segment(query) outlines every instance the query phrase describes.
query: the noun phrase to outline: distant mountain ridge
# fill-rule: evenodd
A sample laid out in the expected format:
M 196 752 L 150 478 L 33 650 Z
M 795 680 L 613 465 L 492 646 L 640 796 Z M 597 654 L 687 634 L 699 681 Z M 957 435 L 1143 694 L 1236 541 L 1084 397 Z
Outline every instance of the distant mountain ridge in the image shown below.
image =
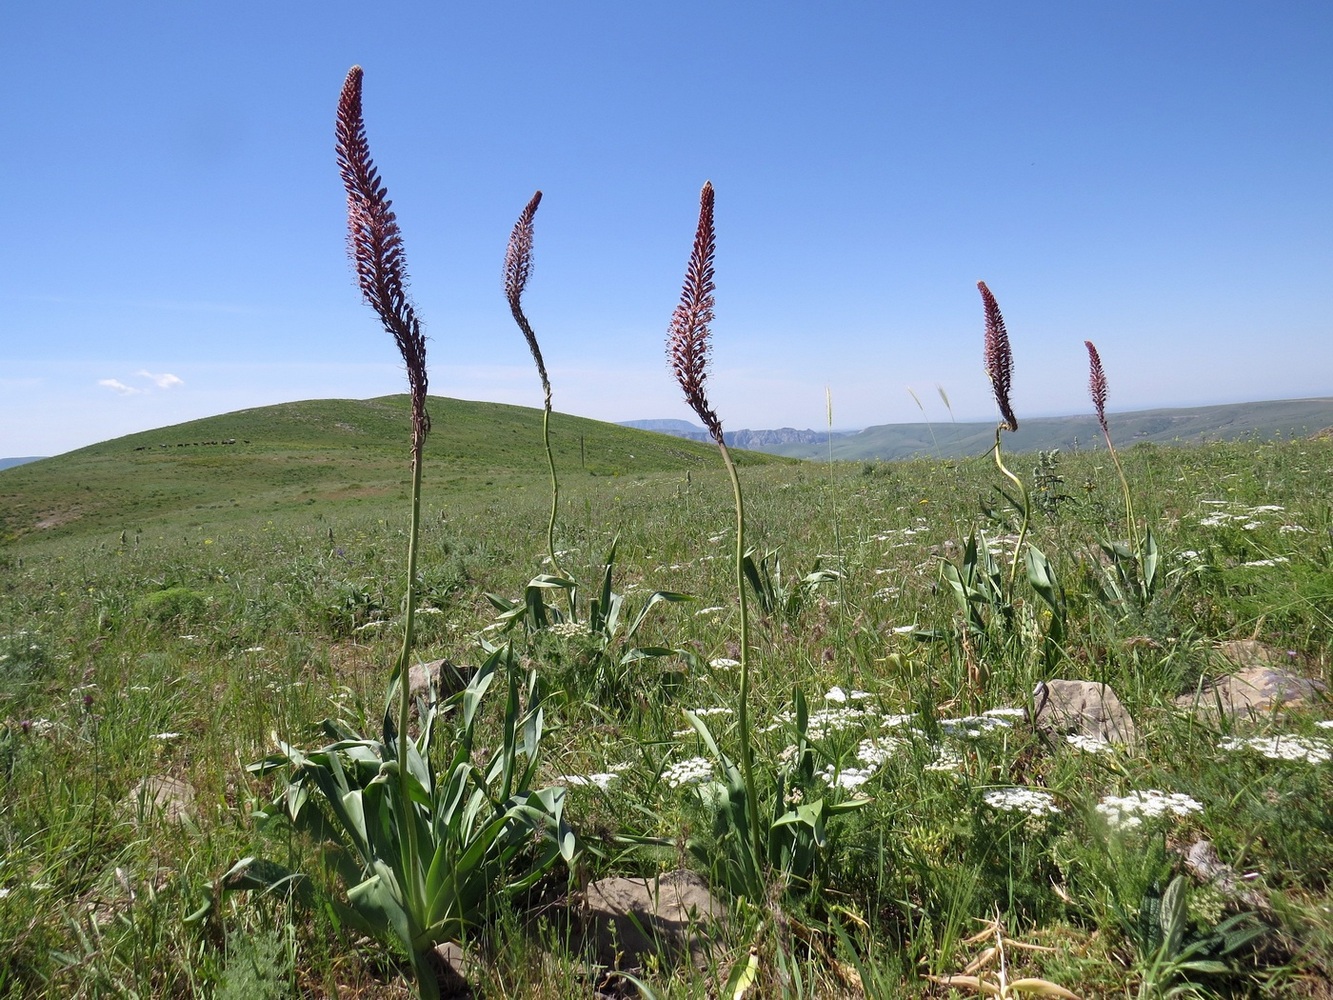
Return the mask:
M 0 470 L 25 464 L 31 462 L 40 460 L 43 456 L 31 456 L 27 457 L 22 457 L 0 458 Z
M 857 432 L 802 430 L 789 427 L 775 429 L 724 431 L 724 437 L 728 445 L 751 450 L 768 451 L 795 445 L 827 445 L 831 434 L 836 439 Z M 621 421 L 620 426 L 660 433 L 695 441 L 706 442 L 712 438 L 706 429 L 684 420 L 671 419 Z
M 1141 442 L 1161 444 L 1191 444 L 1247 438 L 1308 437 L 1333 429 L 1333 398 L 1323 397 L 1194 407 L 1168 408 L 1108 414 L 1113 441 L 1126 447 Z M 893 460 L 920 457 L 950 458 L 981 453 L 994 444 L 994 422 L 924 423 L 874 425 L 858 432 L 831 432 L 811 430 L 779 429 L 726 432 L 727 443 L 739 447 L 789 457 L 828 459 L 855 460 Z M 1021 419 L 1018 432 L 1005 435 L 1005 447 L 1010 451 L 1066 450 L 1105 447 L 1095 415 Z M 683 420 L 645 420 L 626 423 L 631 426 L 701 441 L 709 437 L 704 429 Z

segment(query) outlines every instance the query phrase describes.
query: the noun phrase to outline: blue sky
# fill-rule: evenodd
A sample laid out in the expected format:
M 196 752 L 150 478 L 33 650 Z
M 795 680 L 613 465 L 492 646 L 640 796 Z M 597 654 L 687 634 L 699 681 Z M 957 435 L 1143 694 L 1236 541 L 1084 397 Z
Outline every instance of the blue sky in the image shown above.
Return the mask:
M 985 279 L 1003 309 L 1013 344 L 1018 417 L 1087 412 L 1085 338 L 1096 341 L 1109 374 L 1111 410 L 1333 394 L 1333 184 L 1333 6 L 1323 2 L 909 3 L 360 3 L 96 4 L 44 0 L 0 12 L 0 47 L 10 84 L 2 113 L 5 239 L 0 240 L 0 455 L 53 454 L 124 433 L 240 408 L 303 398 L 376 396 L 405 388 L 393 344 L 358 297 L 344 249 L 344 201 L 332 153 L 333 110 L 348 66 L 364 66 L 367 137 L 403 227 L 414 298 L 427 327 L 432 393 L 541 406 L 540 384 L 501 295 L 500 268 L 509 228 L 535 189 L 545 192 L 536 221 L 536 268 L 524 303 L 547 356 L 557 410 L 609 420 L 691 416 L 670 378 L 662 344 L 688 258 L 703 180 L 717 187 L 717 295 L 711 399 L 727 428 L 824 425 L 827 386 L 839 428 L 922 419 L 949 420 L 936 388 L 943 387 L 959 420 L 995 414 L 981 363 L 982 310 L 974 283 Z

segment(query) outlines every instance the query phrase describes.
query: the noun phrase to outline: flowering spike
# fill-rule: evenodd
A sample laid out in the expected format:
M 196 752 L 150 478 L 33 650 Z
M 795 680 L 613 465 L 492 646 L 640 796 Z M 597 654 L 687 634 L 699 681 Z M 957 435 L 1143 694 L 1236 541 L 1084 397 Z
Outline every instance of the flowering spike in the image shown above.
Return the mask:
M 354 65 L 347 74 L 338 103 L 336 130 L 336 154 L 348 201 L 348 249 L 364 299 L 375 310 L 387 331 L 394 337 L 407 371 L 412 400 L 414 441 L 423 440 L 430 423 L 424 407 L 428 385 L 425 355 L 425 337 L 406 291 L 408 282 L 402 236 L 385 190 L 370 155 L 362 114 L 362 68 Z
M 504 261 L 504 278 L 505 292 L 513 317 L 524 335 L 537 367 L 545 395 L 545 405 L 548 410 L 551 404 L 551 386 L 537 339 L 522 309 L 521 298 L 532 269 L 532 253 L 534 238 L 534 216 L 542 197 L 540 189 L 532 197 L 522 212 L 511 233 Z
M 983 281 L 978 281 L 978 288 L 982 296 L 985 314 L 985 365 L 1005 427 L 1011 432 L 1017 430 L 1018 423 L 1011 406 L 1010 393 L 1013 364 L 1011 349 L 1003 318 L 993 295 Z
M 1090 341 L 1085 341 L 1085 346 L 1089 354 L 1090 368 L 1089 391 L 1096 410 L 1097 419 L 1104 434 L 1109 438 L 1109 429 L 1105 413 L 1105 407 L 1107 399 L 1108 385 L 1100 357 L 1095 345 Z
M 713 218 L 714 192 L 711 182 L 706 182 L 701 191 L 699 221 L 679 303 L 673 313 L 669 329 L 668 354 L 672 369 L 687 401 L 719 445 L 724 443 L 721 421 L 709 404 L 705 390 L 710 351 L 710 324 L 713 318 L 714 267 L 715 239 Z

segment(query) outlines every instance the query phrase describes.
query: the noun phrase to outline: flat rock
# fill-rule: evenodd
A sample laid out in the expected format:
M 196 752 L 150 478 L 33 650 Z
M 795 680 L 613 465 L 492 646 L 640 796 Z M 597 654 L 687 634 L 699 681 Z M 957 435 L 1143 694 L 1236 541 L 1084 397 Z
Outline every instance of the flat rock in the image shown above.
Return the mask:
M 592 882 L 586 890 L 582 915 L 585 932 L 598 965 L 628 971 L 641 970 L 650 955 L 659 955 L 669 961 L 690 960 L 697 968 L 706 968 L 709 947 L 708 924 L 722 918 L 726 907 L 710 893 L 704 880 L 694 872 L 680 870 L 649 878 L 611 877 Z
M 409 694 L 414 704 L 417 699 L 428 700 L 432 690 L 441 701 L 464 689 L 475 673 L 475 668 L 467 666 L 459 666 L 446 659 L 440 659 L 423 664 L 419 663 L 411 666 L 408 673 Z
M 1034 722 L 1037 726 L 1049 730 L 1076 734 L 1112 743 L 1131 744 L 1137 739 L 1135 723 L 1110 685 L 1088 681 L 1053 679 L 1039 684 L 1034 692 L 1035 715 Z
M 1216 715 L 1219 708 L 1227 715 L 1255 717 L 1268 716 L 1284 708 L 1301 706 L 1315 700 L 1325 693 L 1327 687 L 1320 681 L 1302 677 L 1276 666 L 1251 666 L 1221 677 L 1176 700 L 1178 707 L 1204 714 Z
M 179 823 L 191 818 L 194 810 L 195 792 L 192 786 L 186 782 L 169 776 L 153 776 L 136 783 L 121 801 L 121 810 L 132 819 L 136 827 L 141 826 L 144 819 L 152 813 L 157 813 L 170 822 Z

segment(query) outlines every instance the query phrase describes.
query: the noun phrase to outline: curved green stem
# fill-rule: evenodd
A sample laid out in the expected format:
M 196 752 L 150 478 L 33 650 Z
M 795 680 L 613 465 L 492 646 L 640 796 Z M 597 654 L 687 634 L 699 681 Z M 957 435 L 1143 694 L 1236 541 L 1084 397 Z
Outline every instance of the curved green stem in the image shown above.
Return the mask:
M 1104 431 L 1104 435 L 1109 452 L 1121 483 L 1125 504 L 1129 539 L 1135 559 L 1141 558 L 1140 544 L 1129 485 L 1117 453 L 1111 441 L 1109 433 Z
M 409 536 L 406 601 L 403 642 L 396 669 L 399 687 L 397 735 L 398 790 L 408 846 L 403 863 L 404 875 L 409 884 L 401 888 L 409 899 L 420 899 L 424 894 L 424 879 L 421 869 L 415 810 L 410 793 L 408 761 L 408 729 L 410 710 L 410 657 L 414 642 L 416 590 L 415 584 L 420 523 L 420 503 L 424 434 L 414 434 L 412 458 L 411 519 Z
M 1005 427 L 1003 423 L 996 428 L 993 452 L 995 462 L 1000 472 L 1018 487 L 1022 501 L 1023 513 L 1022 527 L 1012 558 L 1008 582 L 1011 600 L 1019 562 L 1022 554 L 1022 547 L 1029 529 L 1031 507 L 1029 494 L 1024 482 L 1010 471 L 1004 464 L 1001 457 L 1001 434 Z
M 760 834 L 757 792 L 753 771 L 753 752 L 749 711 L 750 668 L 748 607 L 743 566 L 745 552 L 743 499 L 739 480 L 734 463 L 723 440 L 718 439 L 717 443 L 732 486 L 736 513 L 736 539 L 735 574 L 740 610 L 740 640 L 741 680 L 738 716 L 741 747 L 740 752 L 742 775 L 746 790 L 747 807 L 752 849 L 756 866 L 762 865 L 764 856 Z

